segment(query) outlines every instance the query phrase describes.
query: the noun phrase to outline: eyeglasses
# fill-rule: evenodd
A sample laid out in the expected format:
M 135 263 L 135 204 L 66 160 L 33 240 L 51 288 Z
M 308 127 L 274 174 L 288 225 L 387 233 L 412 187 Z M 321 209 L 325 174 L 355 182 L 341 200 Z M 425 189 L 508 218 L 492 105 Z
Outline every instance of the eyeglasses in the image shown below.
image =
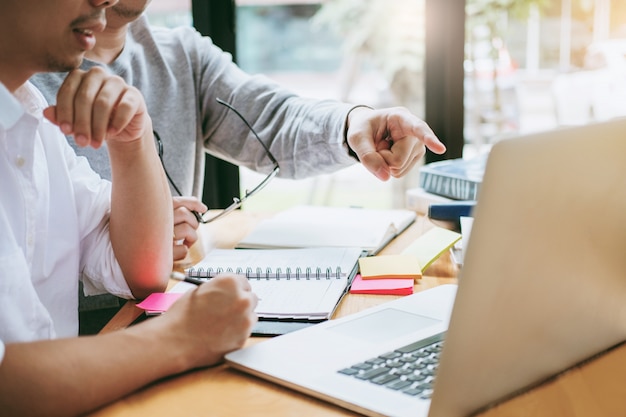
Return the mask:
M 276 159 L 270 151 L 267 145 L 263 142 L 247 120 L 230 104 L 216 97 L 216 101 L 234 112 L 245 124 L 256 139 L 261 145 L 265 151 L 267 156 L 273 164 L 273 169 L 257 186 L 250 190 L 246 189 L 243 195 L 239 197 L 233 197 L 233 203 L 212 217 L 206 218 L 207 213 L 202 214 L 192 211 L 199 222 L 204 224 L 212 222 L 223 217 L 242 206 L 246 200 L 261 191 L 279 172 L 279 165 Z M 165 166 L 163 158 L 164 150 L 163 144 L 157 132 L 153 131 L 157 147 L 159 157 L 165 173 L 170 183 L 178 195 L 182 196 L 181 192 L 169 174 Z

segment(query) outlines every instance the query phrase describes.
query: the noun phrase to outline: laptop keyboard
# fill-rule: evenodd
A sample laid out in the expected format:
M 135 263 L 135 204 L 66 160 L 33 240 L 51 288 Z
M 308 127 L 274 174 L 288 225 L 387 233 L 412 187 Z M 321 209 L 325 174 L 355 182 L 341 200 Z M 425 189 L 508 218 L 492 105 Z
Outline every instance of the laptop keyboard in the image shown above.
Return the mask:
M 437 369 L 445 332 L 430 337 L 356 364 L 338 371 L 340 373 L 413 396 L 423 399 L 430 399 L 432 395 L 435 374 Z

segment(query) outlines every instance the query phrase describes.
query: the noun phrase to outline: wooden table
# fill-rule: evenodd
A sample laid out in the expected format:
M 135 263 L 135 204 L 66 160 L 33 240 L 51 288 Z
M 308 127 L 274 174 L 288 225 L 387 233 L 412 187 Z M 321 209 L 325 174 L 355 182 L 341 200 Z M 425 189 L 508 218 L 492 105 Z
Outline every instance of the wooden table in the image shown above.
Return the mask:
M 229 417 L 256 416 L 287 417 L 352 416 L 356 414 L 341 408 L 237 371 L 225 365 L 196 370 L 157 382 L 92 414 L 93 417 L 134 416 L 166 417 L 177 416 L 212 416 Z M 516 416 L 605 416 L 626 415 L 625 395 L 626 391 L 626 347 L 619 347 L 593 361 L 564 373 L 532 390 L 482 413 L 481 417 Z M 259 221 L 269 215 L 242 211 L 234 213 L 215 223 L 201 226 L 201 239 L 192 249 L 187 259 L 175 265 L 175 269 L 179 270 L 198 261 L 211 247 L 231 248 Z M 415 292 L 446 283 L 456 283 L 457 269 L 447 252 L 430 266 L 422 278 L 415 286 Z M 341 317 L 395 298 L 391 296 L 360 295 L 348 294 L 342 301 L 334 317 Z M 399 253 L 433 225 L 426 219 L 420 216 L 415 223 L 386 247 L 380 254 Z M 113 331 L 127 326 L 142 313 L 129 301 L 102 332 Z M 262 342 L 264 338 L 250 338 L 248 344 Z

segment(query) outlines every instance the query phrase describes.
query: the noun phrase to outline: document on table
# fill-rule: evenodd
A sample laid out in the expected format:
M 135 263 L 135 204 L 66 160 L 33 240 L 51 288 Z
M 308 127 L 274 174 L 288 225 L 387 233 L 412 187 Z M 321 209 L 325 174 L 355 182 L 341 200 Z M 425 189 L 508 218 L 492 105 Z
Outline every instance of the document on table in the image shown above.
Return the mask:
M 377 254 L 386 244 L 412 224 L 416 218 L 416 213 L 410 210 L 396 209 L 376 209 L 345 207 L 335 207 L 302 205 L 285 210 L 268 219 L 262 221 L 245 237 L 237 244 L 237 248 L 291 248 L 314 247 L 359 247 L 367 251 L 369 255 Z

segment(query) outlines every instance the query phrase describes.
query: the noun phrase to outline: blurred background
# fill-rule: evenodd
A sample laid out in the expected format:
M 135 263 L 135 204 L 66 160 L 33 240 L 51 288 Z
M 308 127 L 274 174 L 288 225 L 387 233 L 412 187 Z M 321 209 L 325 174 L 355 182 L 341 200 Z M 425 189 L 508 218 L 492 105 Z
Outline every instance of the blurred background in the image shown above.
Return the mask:
M 626 114 L 626 1 L 619 0 L 465 0 L 465 27 L 455 31 L 464 39 L 463 75 L 462 157 L 467 158 L 486 151 L 497 141 L 521 134 L 619 117 Z M 265 74 L 303 96 L 334 99 L 380 107 L 403 105 L 425 120 L 425 56 L 426 28 L 432 23 L 445 28 L 446 22 L 428 22 L 424 0 L 332 0 L 322 1 L 236 0 L 235 7 L 236 62 L 247 72 Z M 247 203 L 245 210 L 275 210 L 298 204 L 352 205 L 379 208 L 403 207 L 405 191 L 418 184 L 418 169 L 407 178 L 382 182 L 357 165 L 336 173 L 298 181 L 277 179 Z M 153 0 L 147 11 L 151 23 L 164 26 L 193 25 L 191 0 Z M 264 177 L 241 168 L 241 188 L 252 188 Z

